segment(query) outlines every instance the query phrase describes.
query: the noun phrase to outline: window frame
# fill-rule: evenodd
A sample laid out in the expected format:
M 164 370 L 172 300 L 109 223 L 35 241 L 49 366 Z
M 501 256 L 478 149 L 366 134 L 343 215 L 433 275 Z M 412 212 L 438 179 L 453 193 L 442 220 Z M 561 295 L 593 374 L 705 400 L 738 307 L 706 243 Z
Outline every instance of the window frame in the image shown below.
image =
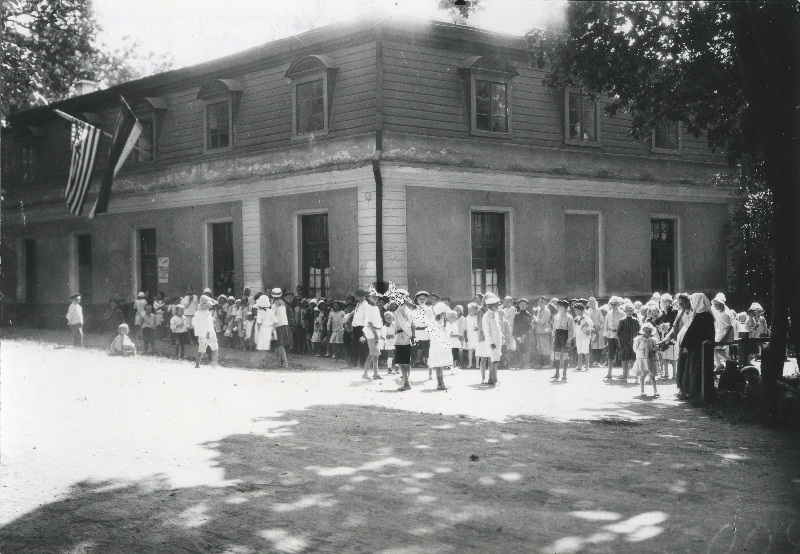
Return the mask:
M 653 220 L 669 220 L 673 221 L 673 228 L 674 238 L 673 243 L 674 291 L 658 291 L 661 292 L 670 292 L 674 293 L 685 290 L 683 259 L 682 221 L 680 216 L 676 214 L 662 213 L 651 213 L 648 221 L 649 225 L 648 229 L 652 248 L 652 224 Z M 648 287 L 652 289 L 652 254 L 651 252 L 650 266 L 650 276 L 648 282 Z
M 597 228 L 596 226 L 598 240 L 597 243 L 596 264 L 596 295 L 603 298 L 606 294 L 605 269 L 605 248 L 604 225 L 604 215 L 602 211 L 598 210 L 570 210 L 568 209 L 564 211 L 564 220 L 565 226 L 564 231 L 565 241 L 567 236 L 567 231 L 566 224 L 567 216 L 593 216 L 597 218 Z M 569 283 L 567 276 L 565 274 L 565 283 Z M 567 265 L 565 259 L 565 269 Z
M 329 101 L 329 77 L 327 68 L 323 67 L 319 67 L 291 78 L 292 100 L 292 139 L 312 138 L 326 135 L 330 132 Z M 297 100 L 297 86 L 322 79 L 323 97 L 323 129 L 299 134 L 297 128 L 298 107 Z
M 136 147 L 133 151 L 134 157 L 134 166 L 140 166 L 154 163 L 158 159 L 157 144 L 157 126 L 155 114 L 150 114 L 150 113 L 137 118 L 139 122 L 149 121 L 151 128 L 151 158 L 148 160 L 142 160 L 140 150 L 138 150 L 140 137 L 137 141 Z
M 513 104 L 512 100 L 513 96 L 513 79 L 515 75 L 504 72 L 473 68 L 470 71 L 470 134 L 474 136 L 508 138 L 513 138 Z M 481 130 L 477 129 L 477 81 L 482 81 L 499 84 L 504 84 L 506 88 L 506 132 L 501 132 Z
M 203 288 L 209 288 L 214 289 L 213 262 L 213 224 L 228 223 L 232 224 L 233 242 L 232 241 L 233 256 L 234 288 L 235 291 L 239 282 L 237 273 L 236 242 L 236 224 L 233 217 L 227 216 L 222 217 L 203 219 L 201 231 L 203 239 L 202 262 L 202 282 Z
M 514 225 L 514 210 L 512 207 L 492 206 L 471 206 L 469 210 L 468 218 L 469 232 L 469 249 L 468 253 L 470 270 L 468 279 L 470 290 L 473 288 L 472 280 L 474 268 L 472 264 L 473 254 L 472 219 L 474 213 L 495 213 L 503 215 L 505 228 L 504 237 L 504 274 L 503 285 L 505 291 L 515 290 L 515 281 L 514 277 L 515 269 L 515 262 Z
M 651 134 L 651 152 L 661 154 L 678 155 L 682 154 L 682 131 L 680 122 L 674 122 L 670 121 L 666 123 L 673 123 L 676 125 L 677 133 L 677 149 L 671 149 L 656 146 L 656 128 L 654 127 Z
M 595 107 L 595 133 L 596 137 L 595 141 L 583 141 L 570 139 L 570 124 L 569 119 L 570 105 L 570 95 L 575 94 L 589 96 L 580 89 L 575 87 L 566 87 L 564 95 L 564 143 L 568 145 L 594 148 L 598 148 L 602 146 L 601 122 L 601 104 L 600 99 L 593 100 Z
M 328 215 L 328 232 L 329 268 L 333 270 L 333 264 L 331 263 L 332 247 L 332 241 L 330 224 L 331 218 L 328 207 L 320 207 L 322 208 L 299 210 L 294 211 L 294 216 L 293 220 L 295 241 L 293 271 L 293 282 L 297 284 L 303 284 L 304 280 L 303 263 L 303 216 L 310 215 L 320 215 L 324 214 Z M 332 283 L 331 279 L 333 275 L 329 271 L 329 277 L 328 288 L 332 289 Z
M 233 117 L 233 100 L 230 94 L 219 94 L 202 99 L 204 103 L 203 116 L 203 137 L 204 135 L 203 150 L 204 154 L 214 154 L 220 152 L 227 152 L 232 150 L 234 146 Z M 228 110 L 228 134 L 229 138 L 227 146 L 209 147 L 208 111 L 210 107 L 224 102 L 227 103 Z
M 26 140 L 19 144 L 17 160 L 18 164 L 17 170 L 19 183 L 20 186 L 32 185 L 36 183 L 38 176 L 38 169 L 39 147 L 38 141 L 34 140 Z M 31 162 L 32 170 L 31 174 L 25 179 L 25 159 L 24 152 L 29 150 L 31 154 Z

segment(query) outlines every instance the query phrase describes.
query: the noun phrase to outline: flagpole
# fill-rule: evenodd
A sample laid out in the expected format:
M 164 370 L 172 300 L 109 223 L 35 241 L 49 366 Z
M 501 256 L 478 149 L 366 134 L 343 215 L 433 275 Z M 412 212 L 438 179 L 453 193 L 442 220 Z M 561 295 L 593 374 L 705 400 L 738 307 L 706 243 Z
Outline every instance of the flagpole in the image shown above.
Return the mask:
M 60 110 L 54 108 L 53 111 L 58 115 L 72 123 L 76 123 L 80 124 L 87 125 L 88 123 L 75 117 L 68 114 Z M 144 154 L 148 156 L 153 156 L 152 152 L 148 152 L 136 146 L 133 146 L 133 149 Z M 109 138 L 113 138 L 112 134 L 104 130 L 100 129 L 100 131 L 105 137 Z M 127 103 L 123 100 L 130 110 L 130 108 Z M 135 113 L 134 116 L 135 119 Z

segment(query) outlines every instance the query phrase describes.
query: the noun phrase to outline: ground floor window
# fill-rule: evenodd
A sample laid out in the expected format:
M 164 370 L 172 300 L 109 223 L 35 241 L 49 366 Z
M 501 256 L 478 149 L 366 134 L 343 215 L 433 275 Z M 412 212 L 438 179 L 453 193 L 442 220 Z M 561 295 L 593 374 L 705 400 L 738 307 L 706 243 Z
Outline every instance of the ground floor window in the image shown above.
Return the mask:
M 675 267 L 675 221 L 671 219 L 651 219 L 651 276 L 652 290 L 665 292 L 674 291 Z
M 233 238 L 233 222 L 211 223 L 212 239 L 212 261 L 213 291 L 216 296 L 221 294 L 230 295 L 234 295 L 234 278 L 235 274 L 234 265 Z
M 38 294 L 37 258 L 36 255 L 36 243 L 34 239 L 25 239 L 23 242 L 24 268 L 25 272 L 24 278 L 25 288 L 24 301 L 28 303 L 36 303 Z
M 502 296 L 505 292 L 505 254 L 506 250 L 505 239 L 505 214 L 501 212 L 472 212 L 471 232 L 472 244 L 472 288 L 473 296 L 478 293 L 492 292 Z
M 91 234 L 80 234 L 75 237 L 76 243 L 77 265 L 77 279 L 78 291 L 82 296 L 84 302 L 91 302 L 92 298 L 92 265 Z
M 580 295 L 599 294 L 598 270 L 599 254 L 599 214 L 567 213 L 565 219 L 565 276 L 568 290 Z
M 301 227 L 302 231 L 302 273 L 303 285 L 308 296 L 326 297 L 328 292 L 330 272 L 328 224 L 328 213 L 302 215 Z
M 158 273 L 158 263 L 156 251 L 156 229 L 139 229 L 140 281 L 140 290 L 146 293 L 149 298 L 153 298 L 157 291 Z

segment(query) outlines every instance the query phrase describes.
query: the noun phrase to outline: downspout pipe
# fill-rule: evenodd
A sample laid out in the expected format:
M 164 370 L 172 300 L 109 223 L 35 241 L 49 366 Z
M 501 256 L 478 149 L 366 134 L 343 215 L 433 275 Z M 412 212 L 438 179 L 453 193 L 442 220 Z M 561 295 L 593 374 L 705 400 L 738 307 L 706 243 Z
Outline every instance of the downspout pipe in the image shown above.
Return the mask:
M 375 223 L 376 287 L 378 291 L 382 293 L 386 291 L 386 285 L 384 281 L 383 260 L 383 183 L 380 164 L 383 147 L 382 137 L 383 125 L 383 98 L 382 83 L 383 69 L 382 46 L 382 23 L 379 22 L 375 27 L 376 31 L 375 41 L 376 45 L 375 86 L 376 97 L 375 108 L 375 151 L 372 161 L 372 166 L 375 183 L 375 207 L 376 213 Z

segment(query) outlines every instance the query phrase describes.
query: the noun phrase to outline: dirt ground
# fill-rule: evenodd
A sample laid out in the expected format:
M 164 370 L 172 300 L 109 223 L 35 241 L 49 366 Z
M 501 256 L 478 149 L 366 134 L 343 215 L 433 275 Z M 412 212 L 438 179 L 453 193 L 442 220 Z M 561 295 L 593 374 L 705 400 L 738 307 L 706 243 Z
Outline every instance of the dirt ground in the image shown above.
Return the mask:
M 380 552 L 384 553 L 515 552 L 800 552 L 800 447 L 795 433 L 747 425 L 733 425 L 673 400 L 674 383 L 660 382 L 661 399 L 640 400 L 634 384 L 603 383 L 604 369 L 570 374 L 568 383 L 550 383 L 550 371 L 504 371 L 497 389 L 481 387 L 478 371 L 460 371 L 445 378 L 451 390 L 439 392 L 424 370 L 413 371 L 411 392 L 397 393 L 395 380 L 362 381 L 358 370 L 343 371 L 321 359 L 317 370 L 281 372 L 192 365 L 159 358 L 113 359 L 99 351 L 64 348 L 7 336 L 0 343 L 0 484 L 0 552 L 228 552 Z

